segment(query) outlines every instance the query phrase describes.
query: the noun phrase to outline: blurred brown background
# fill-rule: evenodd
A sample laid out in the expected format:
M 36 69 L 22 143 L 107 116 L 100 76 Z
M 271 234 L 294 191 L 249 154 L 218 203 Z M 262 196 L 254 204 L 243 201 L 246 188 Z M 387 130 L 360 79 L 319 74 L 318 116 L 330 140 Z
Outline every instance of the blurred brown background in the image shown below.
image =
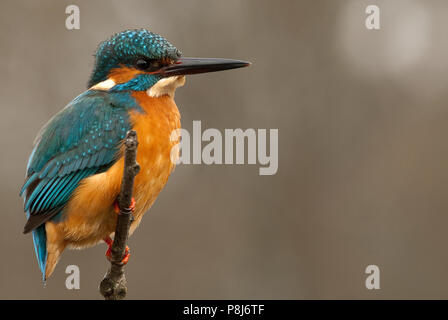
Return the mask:
M 2 146 L 0 200 L 3 205 L 0 238 L 2 256 L 0 266 L 0 298 L 100 299 L 97 287 L 108 266 L 104 244 L 82 251 L 66 251 L 46 287 L 42 285 L 30 235 L 21 235 L 25 217 L 18 191 L 23 182 L 26 163 L 36 133 L 45 122 L 85 88 L 93 63 L 93 54 L 98 43 L 116 32 L 129 28 L 143 27 L 165 36 L 188 56 L 239 58 L 254 62 L 250 68 L 187 78 L 187 85 L 176 93 L 184 128 L 190 129 L 194 120 L 201 120 L 204 128 L 279 128 L 279 170 L 275 176 L 259 176 L 256 165 L 184 165 L 177 168 L 163 192 L 130 241 L 132 254 L 127 273 L 130 299 L 207 299 L 448 298 L 448 233 L 448 142 L 448 100 L 447 83 L 448 72 L 447 1 L 377 1 L 373 0 L 263 1 L 249 0 L 207 1 L 14 1 L 0 2 L 0 95 L 1 99 L 0 136 Z M 365 7 L 374 3 L 381 8 L 381 31 L 368 31 L 364 25 Z M 81 9 L 81 30 L 68 31 L 65 27 L 65 7 L 76 3 Z M 71 264 L 79 265 L 81 272 L 81 289 L 70 291 L 65 288 L 65 267 Z M 381 289 L 370 291 L 365 288 L 365 267 L 371 264 L 379 265 L 381 272 Z

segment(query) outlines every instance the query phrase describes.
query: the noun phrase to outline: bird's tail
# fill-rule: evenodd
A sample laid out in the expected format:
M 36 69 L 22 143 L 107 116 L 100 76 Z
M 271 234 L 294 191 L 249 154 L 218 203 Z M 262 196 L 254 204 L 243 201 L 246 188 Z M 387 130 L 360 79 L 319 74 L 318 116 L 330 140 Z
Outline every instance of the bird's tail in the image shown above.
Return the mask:
M 47 238 L 46 236 L 45 223 L 32 231 L 33 240 L 34 244 L 35 251 L 39 267 L 42 273 L 43 280 L 44 282 L 46 278 L 45 274 L 47 258 L 48 255 L 46 246 Z
M 32 230 L 33 241 L 34 243 L 35 252 L 39 267 L 41 271 L 44 283 L 53 272 L 56 265 L 62 253 L 66 246 L 65 241 L 61 240 L 57 235 L 54 224 L 47 222 Z M 29 214 L 27 211 L 27 217 Z M 47 231 L 49 232 L 47 235 Z

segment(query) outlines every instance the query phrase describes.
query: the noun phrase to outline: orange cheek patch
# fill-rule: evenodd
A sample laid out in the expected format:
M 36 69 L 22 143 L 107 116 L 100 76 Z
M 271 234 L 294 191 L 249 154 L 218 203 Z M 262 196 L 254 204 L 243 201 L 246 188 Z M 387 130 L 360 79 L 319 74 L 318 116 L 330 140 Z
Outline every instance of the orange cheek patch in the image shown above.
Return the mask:
M 125 83 L 129 81 L 139 74 L 145 73 L 141 71 L 134 68 L 131 68 L 123 66 L 119 68 L 112 69 L 109 74 L 109 79 L 111 79 L 117 84 Z

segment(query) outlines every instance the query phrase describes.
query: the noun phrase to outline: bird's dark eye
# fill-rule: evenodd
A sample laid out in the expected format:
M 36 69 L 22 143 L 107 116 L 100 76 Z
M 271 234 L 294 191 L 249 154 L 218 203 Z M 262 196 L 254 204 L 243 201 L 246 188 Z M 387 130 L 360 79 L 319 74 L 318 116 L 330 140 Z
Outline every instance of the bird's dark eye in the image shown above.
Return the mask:
M 136 66 L 137 68 L 142 70 L 146 69 L 149 65 L 148 61 L 147 61 L 143 59 L 138 59 L 136 62 Z
M 147 59 L 138 59 L 135 64 L 135 65 L 139 70 L 148 71 L 150 71 L 149 72 L 158 70 L 161 66 L 160 62 L 154 59 L 155 60 Z

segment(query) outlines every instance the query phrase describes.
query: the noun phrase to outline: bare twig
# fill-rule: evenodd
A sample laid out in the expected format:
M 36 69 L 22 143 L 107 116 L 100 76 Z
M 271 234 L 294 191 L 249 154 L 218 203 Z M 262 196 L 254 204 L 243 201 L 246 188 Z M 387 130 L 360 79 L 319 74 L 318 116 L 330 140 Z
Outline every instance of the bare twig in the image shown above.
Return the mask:
M 124 144 L 125 148 L 124 153 L 124 169 L 120 195 L 118 198 L 118 204 L 120 211 L 118 216 L 114 240 L 111 250 L 111 266 L 100 284 L 100 291 L 106 300 L 115 300 L 124 299 L 127 292 L 126 280 L 124 272 L 124 264 L 121 262 L 124 257 L 129 230 L 132 218 L 132 211 L 129 209 L 131 205 L 134 181 L 135 176 L 138 174 L 140 168 L 136 160 L 136 155 L 138 143 L 137 138 L 137 133 L 132 130 L 127 132 L 126 138 Z

